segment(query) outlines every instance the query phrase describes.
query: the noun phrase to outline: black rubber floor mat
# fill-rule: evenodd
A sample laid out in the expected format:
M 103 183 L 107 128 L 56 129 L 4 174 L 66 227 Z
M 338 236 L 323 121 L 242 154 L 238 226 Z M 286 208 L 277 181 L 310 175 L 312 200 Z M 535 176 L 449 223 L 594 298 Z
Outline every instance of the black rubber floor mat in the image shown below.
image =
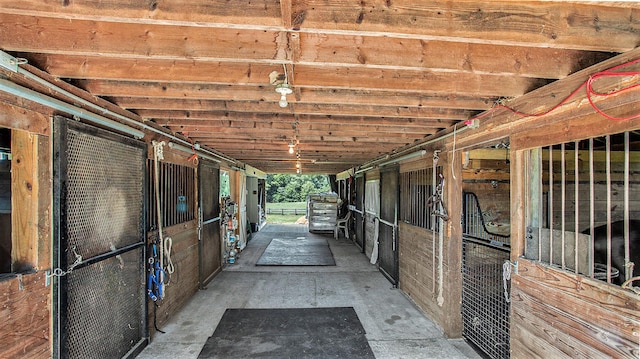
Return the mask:
M 294 239 L 284 239 L 274 238 L 267 247 L 262 255 L 255 265 L 260 266 L 335 266 L 335 259 L 325 238 L 306 238 L 302 237 Z
M 375 358 L 365 336 L 365 332 L 353 307 L 335 307 L 333 308 L 274 309 L 227 309 L 212 336 L 208 339 L 199 355 L 198 359 L 213 358 L 339 358 L 362 359 Z

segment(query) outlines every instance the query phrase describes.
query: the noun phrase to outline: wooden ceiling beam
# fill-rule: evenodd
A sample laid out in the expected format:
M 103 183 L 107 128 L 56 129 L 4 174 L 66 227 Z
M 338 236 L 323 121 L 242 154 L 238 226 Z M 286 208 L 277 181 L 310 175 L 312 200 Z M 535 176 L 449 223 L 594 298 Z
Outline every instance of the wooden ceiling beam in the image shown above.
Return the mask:
M 76 80 L 75 84 L 97 96 L 122 97 L 137 97 L 143 95 L 147 97 L 224 100 L 253 101 L 272 101 L 278 98 L 272 86 L 268 85 L 257 86 L 190 83 L 179 83 L 159 82 L 103 80 L 95 79 L 93 80 Z M 469 96 L 446 93 L 429 93 L 397 91 L 308 88 L 301 88 L 300 97 L 294 102 L 303 103 L 323 103 L 374 104 L 392 106 L 403 106 L 432 107 L 483 110 L 489 109 L 497 98 L 488 96 Z
M 614 55 L 609 52 L 598 52 L 549 48 L 482 44 L 432 40 L 328 34 L 316 34 L 300 33 L 302 49 L 299 64 L 320 66 L 336 64 L 345 67 L 360 67 L 416 70 L 427 69 L 434 72 L 444 71 L 472 72 L 476 74 L 513 74 L 523 77 L 557 79 L 562 78 L 575 71 L 594 64 Z
M 427 136 L 413 136 L 406 134 L 403 136 L 386 136 L 382 137 L 378 134 L 370 136 L 361 132 L 358 136 L 352 136 L 337 134 L 328 135 L 320 134 L 312 134 L 308 135 L 302 134 L 296 136 L 301 143 L 308 142 L 322 142 L 333 143 L 338 142 L 361 143 L 370 143 L 375 144 L 386 143 L 395 144 L 396 146 L 408 144 Z M 230 139 L 243 141 L 246 140 L 260 140 L 275 141 L 279 140 L 285 142 L 289 141 L 294 135 L 288 136 L 281 133 L 265 133 L 265 131 L 254 132 L 252 137 L 241 133 L 231 133 L 221 134 L 213 132 L 199 131 L 186 132 L 176 129 L 175 132 L 180 132 L 195 140 L 206 139 L 215 140 L 224 137 Z
M 4 51 L 29 52 L 40 52 L 71 55 L 97 55 L 133 59 L 188 59 L 206 61 L 236 61 L 244 60 L 251 63 L 291 63 L 318 66 L 380 67 L 385 68 L 416 70 L 472 72 L 478 74 L 516 74 L 523 77 L 542 78 L 561 78 L 578 69 L 590 66 L 613 55 L 609 53 L 545 48 L 534 48 L 519 46 L 493 45 L 431 40 L 328 34 L 315 34 L 266 30 L 144 24 L 61 19 L 0 13 L 0 33 L 17 33 L 2 40 Z M 495 56 L 496 52 L 510 56 Z
M 235 25 L 244 28 L 282 28 L 280 0 L 259 0 L 248 2 L 244 0 L 233 0 L 204 2 L 197 0 L 183 0 L 178 2 L 170 0 L 158 0 L 143 2 L 132 2 L 128 0 L 111 0 L 106 2 L 98 0 L 80 1 L 43 2 L 39 0 L 27 0 L 16 2 L 5 0 L 0 0 L 0 11 L 11 14 L 23 15 L 56 17 L 64 19 L 111 20 L 123 20 L 143 24 L 195 24 L 202 27 L 214 27 Z
M 355 105 L 309 104 L 292 104 L 287 108 L 280 108 L 277 103 L 266 102 L 199 100 L 180 100 L 176 99 L 169 101 L 157 98 L 109 98 L 115 103 L 123 108 L 134 111 L 143 110 L 180 110 L 203 111 L 218 111 L 260 113 L 290 113 L 292 106 L 297 115 L 322 115 L 387 117 L 439 119 L 450 120 L 464 120 L 475 114 L 475 112 L 455 109 L 444 109 L 434 108 Z
M 277 139 L 268 140 L 248 139 L 240 139 L 225 137 L 220 137 L 214 138 L 210 136 L 205 136 L 201 137 L 195 136 L 194 140 L 206 142 L 217 148 L 225 148 L 248 151 L 259 151 L 272 150 L 279 154 L 287 154 L 288 148 L 289 140 Z M 330 152 L 338 152 L 344 155 L 360 154 L 383 151 L 386 147 L 393 146 L 385 143 L 360 143 L 351 141 L 338 144 L 332 143 L 306 141 L 302 141 L 296 146 L 305 152 L 312 151 L 320 151 L 323 155 L 325 151 Z
M 576 3 L 558 1 L 538 2 L 493 1 L 483 2 L 476 0 L 457 1 L 437 0 L 408 5 L 382 0 L 363 2 L 328 2 L 324 0 L 291 1 L 291 29 L 309 33 L 327 33 L 401 37 L 429 40 L 443 40 L 464 42 L 601 51 L 624 52 L 632 49 L 638 45 L 638 6 L 609 6 L 606 2 Z M 189 0 L 177 2 L 166 0 L 136 3 L 125 0 L 49 3 L 36 0 L 0 0 L 0 12 L 17 15 L 46 16 L 70 19 L 125 21 L 143 24 L 167 24 L 178 25 L 187 23 L 203 27 L 230 27 L 244 29 L 288 29 L 288 5 L 277 0 L 208 2 Z
M 430 91 L 444 93 L 455 93 L 485 96 L 496 96 L 511 97 L 521 95 L 546 84 L 549 80 L 511 76 L 479 74 L 464 72 L 442 72 L 426 70 L 403 70 L 378 68 L 346 67 L 335 67 L 330 69 L 326 67 L 297 65 L 296 70 L 297 85 L 313 88 L 331 88 L 360 89 L 364 90 L 373 89 L 417 91 Z
M 306 14 L 300 26 L 301 30 L 330 32 L 335 29 L 381 35 L 392 33 L 420 36 L 426 39 L 445 39 L 476 43 L 503 44 L 603 51 L 624 52 L 635 48 L 638 43 L 637 29 L 640 24 L 640 8 L 612 7 L 595 3 L 586 5 L 552 1 L 547 2 L 481 1 L 474 0 L 458 1 L 439 0 L 407 4 L 382 0 L 363 2 L 327 2 L 323 0 L 307 0 L 294 3 L 293 11 Z
M 444 128 L 453 125 L 453 121 L 445 122 L 436 120 L 396 119 L 386 119 L 376 120 L 374 117 L 370 120 L 356 121 L 341 121 L 337 118 L 330 121 L 299 121 L 296 127 L 300 131 L 313 129 L 317 130 L 334 131 L 348 130 L 354 128 L 367 132 L 374 131 L 406 132 L 431 130 Z M 183 127 L 195 127 L 204 130 L 212 130 L 216 128 L 263 128 L 278 129 L 282 131 L 294 131 L 291 122 L 281 121 L 246 121 L 224 120 L 159 120 L 155 119 L 154 122 L 162 126 L 178 128 Z
M 33 63 L 57 77 L 75 79 L 100 79 L 207 83 L 228 84 L 269 85 L 269 74 L 273 71 L 282 71 L 282 66 L 228 62 L 212 62 L 191 60 L 128 59 L 99 56 L 79 56 L 52 54 L 23 54 Z M 430 91 L 485 96 L 498 96 L 511 97 L 521 95 L 548 82 L 543 79 L 524 78 L 516 76 L 507 76 L 452 72 L 437 72 L 421 70 L 373 69 L 366 68 L 324 67 L 295 65 L 295 86 L 314 88 L 340 88 L 354 90 Z
M 196 124 L 206 121 L 262 122 L 279 122 L 291 124 L 297 121 L 298 123 L 331 124 L 360 125 L 421 127 L 425 126 L 440 127 L 447 127 L 456 123 L 456 120 L 427 119 L 421 118 L 392 118 L 369 116 L 334 116 L 300 115 L 297 118 L 290 114 L 274 114 L 213 111 L 165 110 L 136 110 L 140 117 L 148 120 L 152 120 L 157 123 L 162 125 L 173 124 L 182 124 L 185 120 L 184 124 Z
M 14 15 L 0 12 L 0 33 L 11 33 L 15 35 L 3 38 L 3 50 L 8 51 L 41 52 L 74 55 L 97 55 L 121 58 L 194 59 L 217 61 L 238 61 L 242 59 L 252 62 L 284 63 L 287 59 L 285 53 L 278 51 L 278 43 L 287 42 L 287 33 L 277 30 L 257 30 L 226 28 L 210 28 L 182 25 L 162 25 L 121 22 L 107 22 Z
M 360 137 L 365 133 L 368 138 L 379 136 L 407 139 L 419 139 L 435 133 L 437 129 L 424 127 L 423 129 L 413 128 L 411 130 L 400 128 L 360 128 L 343 126 L 343 128 L 334 130 L 318 129 L 302 129 L 297 131 L 298 135 L 296 137 L 301 140 L 308 136 L 322 136 L 326 139 L 335 136 L 356 138 Z M 286 136 L 287 131 L 280 128 L 256 127 L 227 127 L 185 126 L 168 126 L 172 131 L 185 133 L 193 136 L 197 134 L 209 134 L 212 136 L 227 136 L 231 135 L 244 136 L 250 138 L 260 138 L 264 136 L 268 138 L 293 137 L 294 131 L 291 129 L 291 136 Z

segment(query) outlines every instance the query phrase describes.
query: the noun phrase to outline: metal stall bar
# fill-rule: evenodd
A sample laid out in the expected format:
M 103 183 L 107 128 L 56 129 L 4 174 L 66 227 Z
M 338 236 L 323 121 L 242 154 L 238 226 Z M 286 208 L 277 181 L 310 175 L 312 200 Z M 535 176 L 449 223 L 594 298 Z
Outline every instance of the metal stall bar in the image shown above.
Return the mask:
M 561 215 L 560 219 L 561 223 L 561 267 L 564 271 L 566 269 L 565 256 L 565 219 L 566 205 L 565 207 L 566 199 L 566 164 L 565 147 L 565 143 L 562 143 L 560 148 L 561 152 Z M 550 258 L 551 262 L 553 263 L 553 258 Z
M 606 194 L 607 200 L 606 199 L 607 206 L 606 214 L 607 220 L 607 283 L 611 283 L 611 266 L 612 264 L 611 257 L 611 214 L 611 153 L 610 134 L 605 137 L 606 141 L 605 143 L 606 161 L 606 174 L 607 192 Z
M 589 207 L 590 205 L 589 212 L 590 234 L 591 238 L 594 238 L 594 225 L 595 217 L 594 219 L 595 207 L 595 195 L 594 176 L 595 178 L 594 169 L 594 156 L 593 147 L 594 143 L 593 138 L 589 138 L 589 193 L 590 200 Z M 591 266 L 591 278 L 595 278 L 595 263 L 596 262 L 592 261 Z M 589 251 L 589 257 L 594 259 L 594 246 L 590 246 Z
M 553 166 L 553 146 L 549 146 L 549 183 L 549 194 L 548 198 L 549 216 L 549 227 L 550 231 L 549 240 L 549 264 L 553 263 L 553 247 L 554 238 L 553 234 L 554 224 L 554 206 L 553 202 L 554 194 L 553 185 L 554 181 Z
M 574 273 L 579 273 L 579 242 L 578 238 L 579 228 L 579 167 L 579 141 L 575 141 L 574 144 L 574 201 L 575 205 L 574 214 L 574 261 L 575 270 Z
M 633 267 L 629 265 L 630 263 L 630 236 L 629 229 L 630 231 L 629 216 L 629 190 L 630 162 L 629 133 L 627 130 L 624 134 L 624 250 L 625 272 L 624 282 L 630 279 L 633 275 Z

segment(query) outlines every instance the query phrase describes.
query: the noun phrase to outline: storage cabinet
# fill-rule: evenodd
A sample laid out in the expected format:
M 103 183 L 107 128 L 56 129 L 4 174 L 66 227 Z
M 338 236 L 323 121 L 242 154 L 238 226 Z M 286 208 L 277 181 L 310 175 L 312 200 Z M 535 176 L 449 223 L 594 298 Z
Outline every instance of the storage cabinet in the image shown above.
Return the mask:
M 315 233 L 324 232 L 328 232 L 333 233 L 336 224 L 338 213 L 338 198 L 337 194 L 312 194 L 308 196 L 307 205 L 309 225 L 309 232 Z

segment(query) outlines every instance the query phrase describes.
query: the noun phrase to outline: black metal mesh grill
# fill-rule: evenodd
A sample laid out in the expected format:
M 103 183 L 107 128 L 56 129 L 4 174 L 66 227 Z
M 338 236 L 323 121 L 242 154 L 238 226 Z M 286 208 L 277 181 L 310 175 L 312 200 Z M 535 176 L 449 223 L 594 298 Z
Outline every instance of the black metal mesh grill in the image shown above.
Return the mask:
M 464 240 L 463 242 L 463 285 L 462 300 L 463 336 L 473 343 L 491 358 L 509 358 L 509 304 L 505 298 L 503 282 L 503 263 L 509 259 L 509 249 L 499 248 L 479 242 Z M 510 292 L 510 285 L 506 290 Z
M 144 168 L 139 159 L 144 150 L 80 132 L 69 130 L 68 135 L 68 154 L 67 199 L 68 249 L 74 248 L 85 259 L 136 243 L 143 235 L 141 205 L 144 201 L 143 183 L 144 179 Z M 70 264 L 76 260 L 73 251 L 69 249 L 67 257 Z
M 67 354 L 69 358 L 122 358 L 129 350 L 133 348 L 144 335 L 144 304 L 140 298 L 145 298 L 144 281 L 140 275 L 143 268 L 142 246 L 139 248 L 76 270 L 67 275 L 68 292 L 67 321 Z
M 54 321 L 54 356 L 68 358 L 122 358 L 134 348 L 139 349 L 146 336 L 146 314 L 144 236 L 145 170 L 146 146 L 142 143 L 79 123 L 56 117 L 54 129 L 56 158 L 54 164 L 56 216 L 56 242 L 54 264 L 67 273 L 56 280 L 54 309 L 58 312 Z

